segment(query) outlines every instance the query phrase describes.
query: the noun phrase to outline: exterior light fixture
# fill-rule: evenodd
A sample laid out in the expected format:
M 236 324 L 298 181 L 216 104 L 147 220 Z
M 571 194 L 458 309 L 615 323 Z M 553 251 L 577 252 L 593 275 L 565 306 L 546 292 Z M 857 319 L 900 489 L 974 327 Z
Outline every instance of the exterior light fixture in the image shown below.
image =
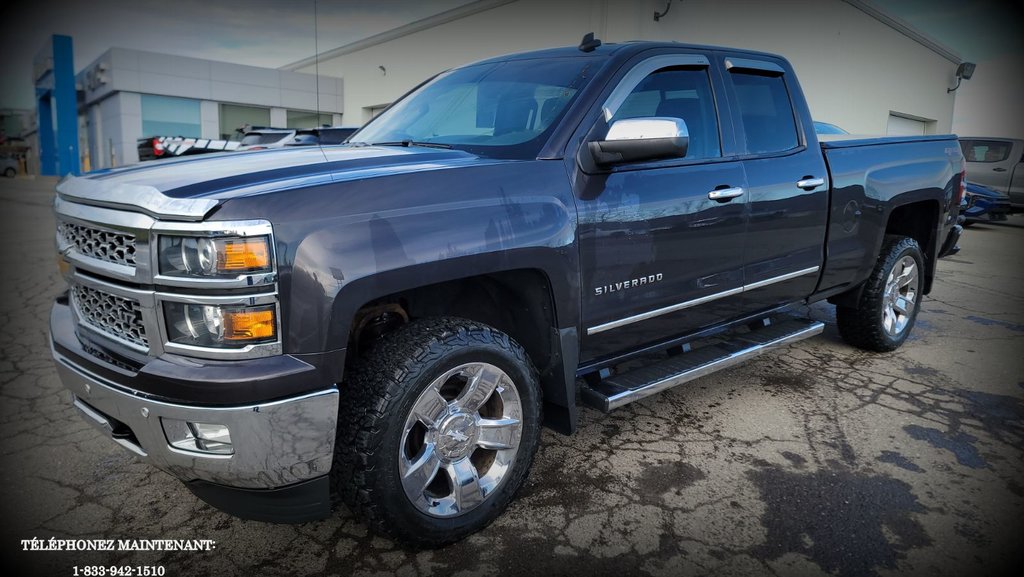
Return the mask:
M 956 91 L 960 86 L 962 80 L 965 79 L 970 80 L 976 68 L 976 64 L 972 62 L 963 62 L 958 65 L 956 72 L 957 84 L 952 88 L 947 89 L 947 94 Z

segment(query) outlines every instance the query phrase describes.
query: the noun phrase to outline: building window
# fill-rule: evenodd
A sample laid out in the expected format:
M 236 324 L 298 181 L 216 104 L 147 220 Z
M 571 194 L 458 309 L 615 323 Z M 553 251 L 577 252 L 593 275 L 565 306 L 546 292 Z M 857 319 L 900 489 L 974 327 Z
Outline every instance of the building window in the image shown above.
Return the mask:
M 302 129 L 315 128 L 325 126 L 331 126 L 333 123 L 333 114 L 291 110 L 287 110 L 287 128 Z
M 200 137 L 201 133 L 200 112 L 200 101 L 190 99 L 142 94 L 141 99 L 141 109 L 143 136 L 167 136 Z
M 221 139 L 240 141 L 243 135 L 241 130 L 247 127 L 268 127 L 270 123 L 270 108 L 224 104 L 220 104 L 219 111 L 219 130 Z

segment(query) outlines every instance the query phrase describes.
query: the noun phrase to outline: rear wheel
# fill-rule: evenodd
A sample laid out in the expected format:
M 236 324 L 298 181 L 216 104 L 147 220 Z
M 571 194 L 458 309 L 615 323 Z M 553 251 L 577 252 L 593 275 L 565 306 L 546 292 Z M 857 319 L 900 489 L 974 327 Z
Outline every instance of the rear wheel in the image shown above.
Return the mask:
M 353 372 L 343 392 L 346 397 L 339 427 L 334 478 L 336 490 L 355 513 L 376 530 L 416 546 L 439 546 L 460 539 L 488 525 L 507 507 L 526 476 L 538 445 L 541 402 L 536 372 L 522 348 L 503 332 L 463 319 L 442 318 L 413 322 L 386 336 Z
M 5 169 L 4 174 L 7 178 L 12 178 L 16 176 L 16 171 L 13 167 L 9 167 Z
M 920 307 L 923 284 L 923 258 L 919 245 L 913 238 L 887 235 L 874 270 L 867 281 L 858 306 L 853 308 L 840 306 L 836 307 L 837 321 L 841 336 L 849 343 L 859 348 L 881 352 L 894 350 L 903 344 L 912 329 Z

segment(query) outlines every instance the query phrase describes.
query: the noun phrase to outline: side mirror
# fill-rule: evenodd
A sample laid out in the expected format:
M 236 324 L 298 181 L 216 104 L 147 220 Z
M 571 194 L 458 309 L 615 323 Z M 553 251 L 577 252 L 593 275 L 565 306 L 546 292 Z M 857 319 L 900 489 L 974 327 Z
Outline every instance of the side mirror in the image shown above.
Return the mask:
M 619 120 L 611 125 L 604 140 L 590 142 L 588 146 L 597 164 L 603 166 L 623 163 L 685 157 L 688 146 L 688 130 L 684 121 L 680 118 L 664 117 L 648 117 Z

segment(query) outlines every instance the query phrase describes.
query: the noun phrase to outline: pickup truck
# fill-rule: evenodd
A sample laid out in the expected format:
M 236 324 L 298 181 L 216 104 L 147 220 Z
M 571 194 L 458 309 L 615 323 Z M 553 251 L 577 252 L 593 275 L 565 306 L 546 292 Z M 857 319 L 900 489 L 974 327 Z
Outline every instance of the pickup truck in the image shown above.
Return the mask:
M 627 43 L 598 46 L 593 43 L 495 58 L 441 73 L 401 98 L 342 145 L 207 155 L 65 178 L 56 188 L 57 247 L 69 291 L 56 299 L 50 320 L 55 363 L 79 413 L 125 449 L 179 479 L 200 499 L 244 519 L 300 523 L 330 514 L 332 494 L 375 530 L 416 546 L 439 546 L 478 531 L 502 512 L 526 478 L 544 425 L 567 435 L 576 429 L 582 403 L 607 411 L 822 331 L 823 324 L 793 313 L 799 305 L 827 299 L 836 306 L 839 331 L 851 345 L 874 351 L 893 351 L 906 340 L 940 258 L 956 250 L 964 162 L 955 135 L 844 140 L 819 144 L 798 80 L 785 58 L 760 52 L 672 43 Z
M 966 161 L 966 167 L 970 173 L 973 181 L 1009 196 L 1012 210 L 1016 212 L 1024 212 L 1024 139 L 977 137 L 961 137 L 960 142 Z

